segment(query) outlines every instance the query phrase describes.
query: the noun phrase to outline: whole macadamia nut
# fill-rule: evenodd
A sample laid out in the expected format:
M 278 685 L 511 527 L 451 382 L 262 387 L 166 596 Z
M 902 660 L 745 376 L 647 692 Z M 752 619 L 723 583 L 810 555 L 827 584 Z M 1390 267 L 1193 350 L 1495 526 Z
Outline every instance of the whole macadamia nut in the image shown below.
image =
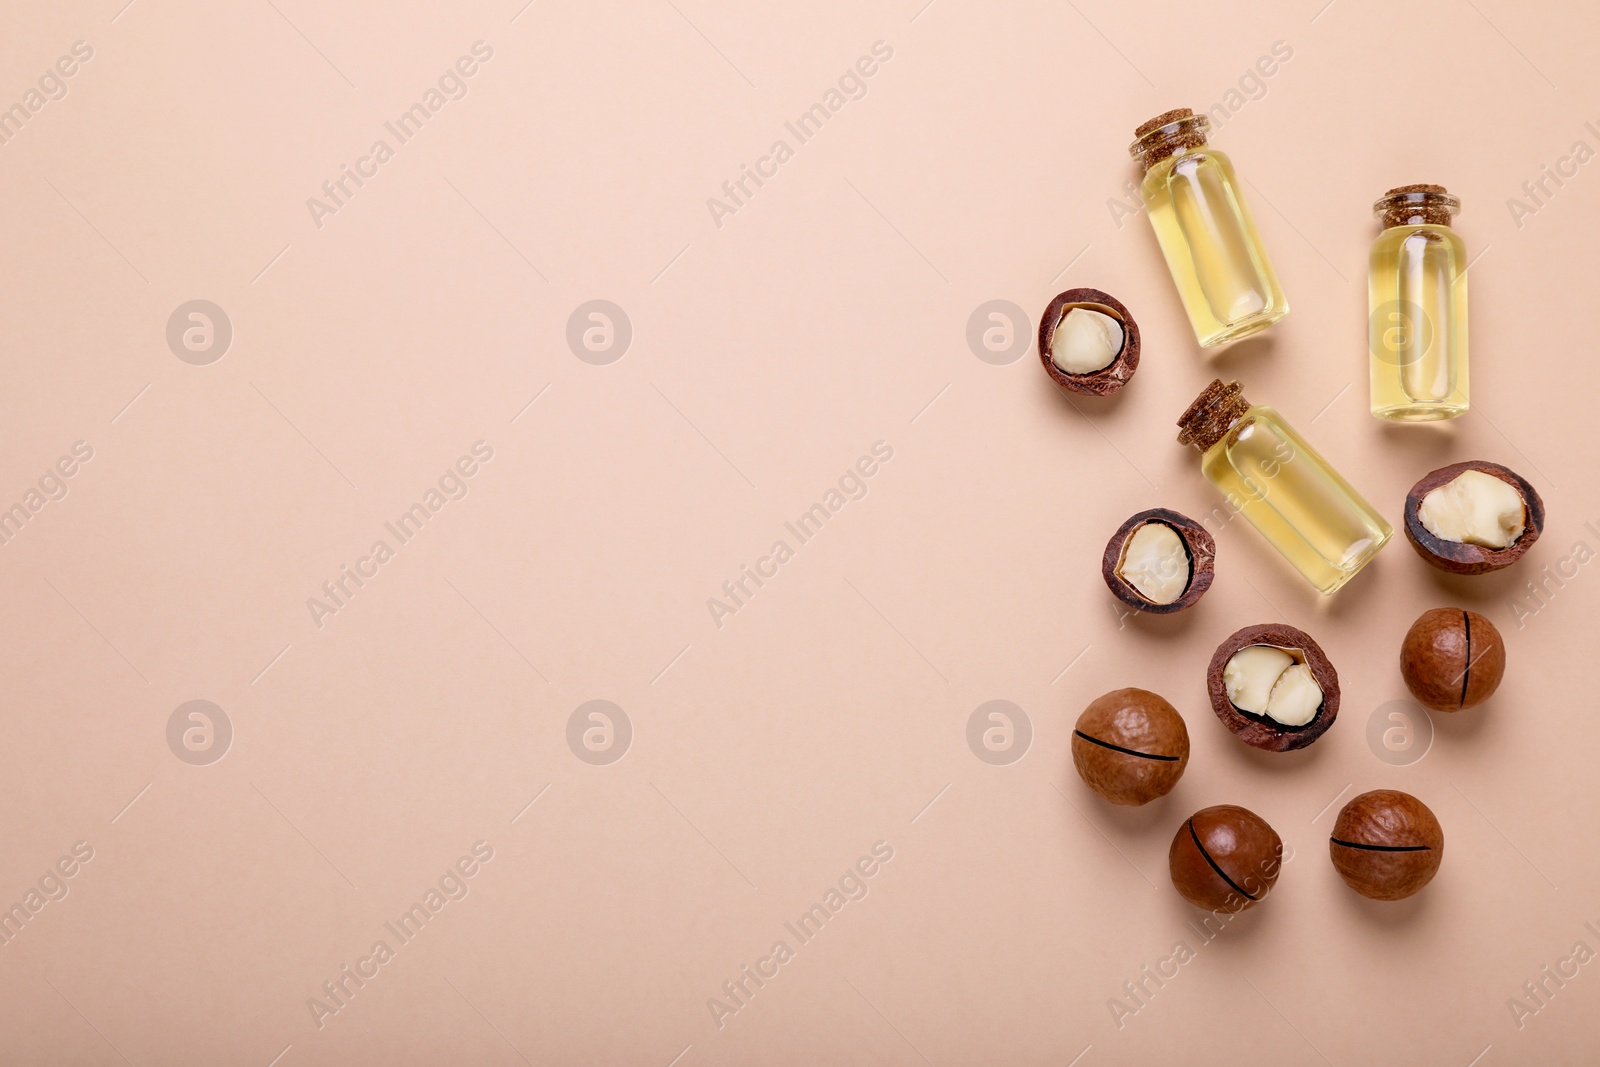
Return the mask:
M 1486 617 L 1464 609 L 1440 608 L 1427 611 L 1414 622 L 1403 641 L 1399 664 L 1403 679 L 1417 701 L 1433 711 L 1452 712 L 1478 705 L 1495 693 L 1505 673 L 1506 656 L 1504 642 L 1496 627 Z
M 1340 812 L 1330 837 L 1330 854 L 1333 865 L 1345 882 L 1358 893 L 1373 900 L 1399 900 L 1414 894 L 1430 882 L 1441 865 L 1444 842 L 1442 828 L 1431 810 L 1414 796 L 1396 790 L 1374 790 L 1353 798 Z
M 1182 776 L 1188 760 L 1190 744 L 1185 722 L 1169 702 L 1152 692 L 1136 688 L 1122 688 L 1095 699 L 1078 718 L 1071 743 L 1073 762 L 1080 776 L 1092 790 L 1110 802 L 1123 805 L 1141 805 L 1168 793 Z
M 1180 827 L 1169 850 L 1169 868 L 1174 887 L 1187 901 L 1205 910 L 1235 912 L 1246 910 L 1262 900 L 1276 883 L 1283 861 L 1283 846 L 1280 837 L 1259 815 L 1236 805 L 1220 805 L 1199 810 Z

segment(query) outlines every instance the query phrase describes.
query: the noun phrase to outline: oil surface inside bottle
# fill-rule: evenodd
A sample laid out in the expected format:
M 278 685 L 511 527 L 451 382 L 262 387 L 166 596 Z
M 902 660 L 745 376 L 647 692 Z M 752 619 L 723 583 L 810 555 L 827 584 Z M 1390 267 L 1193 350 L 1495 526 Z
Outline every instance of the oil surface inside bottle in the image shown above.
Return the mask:
M 1410 223 L 1385 230 L 1372 245 L 1369 265 L 1371 410 L 1376 417 L 1402 421 L 1429 421 L 1457 417 L 1469 409 L 1467 345 L 1467 287 L 1464 244 L 1449 226 Z
M 1202 471 L 1230 502 L 1302 575 L 1324 594 L 1332 593 L 1357 573 L 1389 539 L 1393 529 L 1351 486 L 1269 408 L 1253 407 L 1202 457 Z
M 1165 157 L 1148 169 L 1141 190 L 1159 242 L 1201 347 L 1210 347 L 1245 337 L 1269 326 L 1288 313 L 1289 308 L 1240 193 L 1232 165 L 1223 153 L 1206 147 Z

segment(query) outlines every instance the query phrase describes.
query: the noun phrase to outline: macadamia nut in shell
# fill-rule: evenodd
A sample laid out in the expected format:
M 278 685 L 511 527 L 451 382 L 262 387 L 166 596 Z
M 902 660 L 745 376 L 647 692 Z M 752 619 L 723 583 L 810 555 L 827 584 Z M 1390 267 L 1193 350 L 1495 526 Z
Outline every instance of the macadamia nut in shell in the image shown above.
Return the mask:
M 1266 624 L 1239 629 L 1218 646 L 1208 667 L 1207 683 L 1214 713 L 1241 740 L 1259 749 L 1282 752 L 1302 748 L 1316 741 L 1332 724 L 1337 715 L 1340 699 L 1338 675 L 1318 644 L 1305 632 L 1284 624 Z
M 1456 608 L 1436 608 L 1422 614 L 1406 634 L 1400 653 L 1400 670 L 1405 683 L 1419 703 L 1434 711 L 1453 712 L 1478 705 L 1494 694 L 1504 675 L 1507 657 L 1503 640 L 1493 622 L 1478 613 Z
M 1114 804 L 1142 805 L 1171 791 L 1181 777 L 1188 761 L 1190 744 L 1185 722 L 1171 704 L 1155 693 L 1136 688 L 1123 688 L 1100 696 L 1087 707 L 1077 721 L 1071 744 L 1073 762 L 1080 776 L 1093 791 Z
M 1180 827 L 1169 850 L 1169 870 L 1174 887 L 1187 901 L 1205 910 L 1234 912 L 1246 910 L 1264 898 L 1277 882 L 1283 859 L 1283 845 L 1279 836 L 1264 819 L 1249 810 L 1235 805 L 1219 805 L 1199 810 Z
M 1137 513 L 1124 522 L 1112 536 L 1102 554 L 1102 577 L 1115 597 L 1138 611 L 1153 614 L 1171 614 L 1193 606 L 1212 584 L 1215 564 L 1215 543 L 1210 533 L 1191 518 L 1167 509 L 1157 508 Z
M 1039 320 L 1038 349 L 1043 368 L 1054 383 L 1065 392 L 1087 396 L 1108 396 L 1115 393 L 1130 381 L 1138 367 L 1140 351 L 1139 328 L 1125 305 L 1105 292 L 1090 287 L 1064 291 L 1052 299 Z
M 1431 810 L 1413 795 L 1394 790 L 1381 789 L 1361 794 L 1344 806 L 1336 820 L 1330 839 L 1330 856 L 1334 867 L 1350 888 L 1367 898 L 1389 901 L 1402 899 L 1419 891 L 1431 881 L 1441 865 L 1444 845 L 1443 830 Z
M 1407 494 L 1403 519 L 1406 534 L 1414 549 L 1431 566 L 1450 573 L 1467 575 L 1482 574 L 1509 566 L 1521 558 L 1539 538 L 1546 518 L 1542 498 L 1528 481 L 1505 466 L 1477 459 L 1438 469 L 1421 478 Z

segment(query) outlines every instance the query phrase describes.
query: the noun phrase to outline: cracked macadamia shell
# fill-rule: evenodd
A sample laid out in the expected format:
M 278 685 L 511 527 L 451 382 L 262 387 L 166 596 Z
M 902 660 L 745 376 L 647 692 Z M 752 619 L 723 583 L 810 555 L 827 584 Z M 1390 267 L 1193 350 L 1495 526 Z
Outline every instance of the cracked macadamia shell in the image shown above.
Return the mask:
M 1414 796 L 1395 790 L 1381 789 L 1358 795 L 1341 810 L 1330 837 L 1330 857 L 1336 870 L 1348 885 L 1359 894 L 1375 900 L 1398 900 L 1412 895 L 1431 882 L 1441 865 L 1444 843 L 1442 828 L 1431 810 Z
M 1187 728 L 1180 714 L 1163 697 L 1143 689 L 1123 687 L 1097 698 L 1086 708 L 1077 721 L 1071 743 L 1073 764 L 1088 787 L 1111 803 L 1139 806 L 1170 792 L 1186 769 L 1190 746 Z
M 1412 487 L 1405 500 L 1403 523 L 1408 540 L 1423 559 L 1436 568 L 1449 573 L 1468 575 L 1487 573 L 1509 566 L 1519 560 L 1539 538 L 1545 521 L 1544 505 L 1537 491 L 1521 476 L 1499 464 L 1474 460 L 1443 467 L 1427 474 Z M 1447 485 L 1467 471 L 1476 471 L 1494 477 L 1515 489 L 1523 501 L 1525 512 L 1522 533 L 1508 547 L 1496 548 L 1445 539 L 1428 528 L 1421 513 L 1422 501 L 1433 491 Z
M 1169 614 L 1181 611 L 1195 604 L 1213 583 L 1215 565 L 1215 542 L 1211 534 L 1197 522 L 1177 512 L 1161 508 L 1138 512 L 1122 524 L 1107 543 L 1102 559 L 1102 577 L 1111 592 L 1122 602 L 1139 611 L 1154 614 Z M 1153 523 L 1164 525 L 1175 533 L 1187 558 L 1188 579 L 1180 595 L 1169 603 L 1158 603 L 1148 598 L 1131 582 L 1120 573 L 1129 541 L 1144 527 Z
M 1207 687 L 1213 709 L 1219 720 L 1243 742 L 1264 751 L 1285 752 L 1307 747 L 1321 737 L 1333 723 L 1338 713 L 1340 694 L 1338 675 L 1318 644 L 1305 632 L 1284 624 L 1264 624 L 1241 629 L 1222 642 L 1214 654 L 1207 669 Z M 1225 675 L 1229 663 L 1236 653 L 1255 645 L 1274 647 L 1289 652 L 1293 660 L 1304 664 L 1322 695 L 1321 704 L 1305 725 L 1287 725 L 1260 713 L 1249 712 L 1236 706 L 1230 697 Z
M 1417 701 L 1433 711 L 1452 712 L 1476 706 L 1491 697 L 1503 679 L 1506 663 L 1505 645 L 1497 628 L 1485 616 L 1458 608 L 1438 608 L 1427 611 L 1414 622 L 1401 644 L 1400 667 L 1403 679 Z
M 1198 811 L 1181 825 L 1169 850 L 1169 869 L 1174 888 L 1190 903 L 1205 910 L 1235 912 L 1246 910 L 1264 898 L 1277 881 L 1283 861 L 1283 845 L 1279 836 L 1264 819 L 1247 809 L 1234 805 L 1218 805 Z
M 1140 336 L 1138 326 L 1125 306 L 1109 294 L 1090 288 L 1077 288 L 1060 293 L 1050 302 L 1040 320 L 1038 339 L 1039 354 L 1046 372 L 1059 388 L 1071 393 L 1092 396 L 1108 396 L 1120 390 L 1132 377 L 1138 366 L 1140 351 Z M 1081 374 L 1069 373 L 1056 364 L 1052 356 L 1056 335 L 1067 314 L 1076 308 L 1091 311 L 1115 320 L 1121 331 L 1121 345 L 1109 364 L 1100 369 Z

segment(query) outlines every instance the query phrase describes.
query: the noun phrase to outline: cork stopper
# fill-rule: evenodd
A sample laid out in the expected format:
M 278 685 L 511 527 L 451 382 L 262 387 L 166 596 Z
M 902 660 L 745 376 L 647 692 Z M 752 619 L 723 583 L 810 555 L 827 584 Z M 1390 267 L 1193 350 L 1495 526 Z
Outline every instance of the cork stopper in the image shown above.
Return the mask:
M 1135 135 L 1136 139 L 1143 137 L 1147 134 L 1163 126 L 1170 125 L 1182 119 L 1193 117 L 1194 112 L 1189 108 L 1177 108 L 1163 113 L 1147 121 L 1136 128 Z
M 1433 184 L 1410 184 L 1391 189 L 1373 205 L 1374 215 L 1380 219 L 1385 228 L 1403 225 L 1428 224 L 1448 226 L 1460 209 L 1460 200 L 1449 194 L 1444 186 Z
M 1221 379 L 1214 379 L 1202 392 L 1178 420 L 1180 431 L 1177 439 L 1180 444 L 1192 446 L 1202 453 L 1207 451 L 1225 436 L 1229 429 L 1250 408 L 1250 402 L 1243 396 L 1241 384 L 1236 381 L 1224 384 Z
M 1210 122 L 1205 115 L 1196 115 L 1190 108 L 1178 108 L 1160 114 L 1138 126 L 1135 132 L 1135 140 L 1129 147 L 1129 153 L 1147 169 L 1156 163 L 1186 148 L 1196 148 L 1205 144 Z

